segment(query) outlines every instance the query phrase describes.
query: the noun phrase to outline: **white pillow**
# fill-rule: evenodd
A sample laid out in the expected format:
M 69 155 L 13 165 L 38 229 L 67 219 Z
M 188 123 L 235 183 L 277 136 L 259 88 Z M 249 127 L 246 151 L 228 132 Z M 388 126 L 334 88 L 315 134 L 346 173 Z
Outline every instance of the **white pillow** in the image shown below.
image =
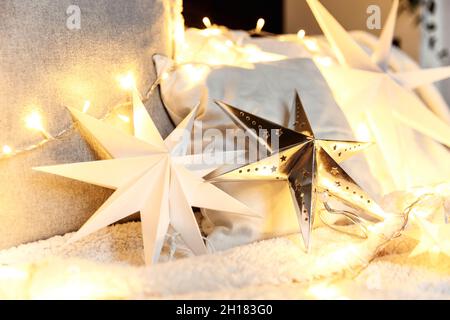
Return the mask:
M 324 79 L 312 60 L 303 58 L 261 63 L 255 63 L 253 69 L 230 66 L 221 66 L 211 67 L 204 65 L 182 65 L 169 73 L 169 77 L 162 81 L 161 87 L 162 99 L 173 121 L 177 124 L 199 103 L 200 109 L 197 120 L 202 121 L 203 128 L 216 128 L 220 129 L 233 128 L 233 123 L 213 101 L 220 100 L 244 110 L 258 115 L 269 120 L 286 125 L 296 90 L 299 92 L 316 136 L 320 138 L 353 139 L 353 135 L 344 115 L 336 104 L 330 91 Z M 162 73 L 173 65 L 173 60 L 157 54 L 154 58 L 158 74 Z

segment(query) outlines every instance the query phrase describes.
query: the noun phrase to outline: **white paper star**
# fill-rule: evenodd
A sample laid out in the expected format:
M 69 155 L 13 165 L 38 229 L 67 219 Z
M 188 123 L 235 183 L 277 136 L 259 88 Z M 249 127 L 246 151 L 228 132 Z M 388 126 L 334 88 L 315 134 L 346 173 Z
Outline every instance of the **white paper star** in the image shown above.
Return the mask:
M 387 191 L 414 186 L 418 181 L 411 180 L 411 176 L 423 177 L 423 183 L 428 179 L 429 163 L 425 155 L 418 155 L 414 147 L 420 148 L 410 128 L 416 130 L 440 143 L 450 146 L 450 126 L 429 110 L 411 90 L 425 84 L 444 79 L 450 76 L 450 67 L 420 70 L 401 73 L 392 73 L 388 67 L 398 5 L 398 0 L 395 0 L 379 40 L 378 46 L 371 56 L 352 38 L 318 0 L 308 0 L 307 1 L 332 48 L 341 66 L 332 66 L 321 68 L 339 104 L 343 109 L 358 139 L 369 139 L 376 142 L 377 147 L 368 151 L 370 164 L 376 176 L 385 181 L 392 180 L 393 184 Z M 380 168 L 380 163 L 384 163 L 385 168 Z M 444 150 L 438 149 L 444 154 Z M 384 175 L 387 170 L 388 176 Z
M 253 212 L 246 206 L 200 177 L 219 165 L 208 167 L 200 166 L 199 170 L 189 170 L 191 159 L 199 155 L 186 155 L 191 134 L 184 135 L 184 139 L 178 139 L 181 131 L 191 132 L 197 110 L 196 107 L 186 118 L 164 141 L 140 99 L 138 91 L 133 89 L 133 115 L 135 136 L 128 135 L 94 118 L 74 109 L 69 110 L 85 131 L 93 136 L 114 159 L 35 168 L 37 170 L 62 176 L 117 190 L 110 197 L 69 241 L 75 241 L 135 213 L 140 212 L 146 264 L 157 263 L 169 224 L 179 233 L 184 241 L 195 254 L 205 254 L 207 252 L 191 206 L 225 211 L 254 216 Z

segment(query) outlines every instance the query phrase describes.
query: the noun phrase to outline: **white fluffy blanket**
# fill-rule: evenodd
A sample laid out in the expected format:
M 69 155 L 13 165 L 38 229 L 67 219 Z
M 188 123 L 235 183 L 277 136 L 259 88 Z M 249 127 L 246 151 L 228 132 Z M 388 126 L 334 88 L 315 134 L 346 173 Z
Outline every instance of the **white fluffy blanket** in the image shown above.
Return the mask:
M 45 299 L 49 298 L 128 299 L 260 299 L 279 298 L 290 299 L 328 299 L 339 298 L 362 299 L 370 298 L 381 299 L 421 299 L 425 298 L 450 299 L 450 258 L 441 255 L 439 262 L 433 264 L 426 254 L 415 258 L 407 258 L 416 242 L 403 236 L 379 247 L 384 242 L 373 237 L 359 241 L 325 227 L 318 228 L 313 232 L 314 244 L 311 254 L 305 254 L 298 236 L 291 236 L 263 241 L 204 256 L 194 257 L 178 243 L 177 249 L 170 260 L 170 246 L 165 246 L 161 264 L 150 267 L 143 266 L 140 222 L 129 222 L 104 229 L 77 243 L 66 245 L 69 234 L 0 251 L 0 299 L 16 298 Z M 394 220 L 383 226 L 386 236 L 392 235 L 398 227 Z M 377 248 L 380 249 L 372 262 L 373 254 Z

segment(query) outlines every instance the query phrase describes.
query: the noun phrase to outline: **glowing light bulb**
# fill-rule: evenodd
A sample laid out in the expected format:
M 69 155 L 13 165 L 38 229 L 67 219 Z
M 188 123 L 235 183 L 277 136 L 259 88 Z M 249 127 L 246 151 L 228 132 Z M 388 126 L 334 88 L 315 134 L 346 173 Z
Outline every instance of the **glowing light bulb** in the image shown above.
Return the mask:
M 0 279 L 5 280 L 23 280 L 28 278 L 28 273 L 26 270 L 18 269 L 6 266 L 4 267 L 0 267 Z
M 263 18 L 259 18 L 257 21 L 256 27 L 255 31 L 257 32 L 255 33 L 260 33 L 262 30 L 265 24 L 265 20 Z
M 185 45 L 185 36 L 184 23 L 182 22 L 180 22 L 175 25 L 174 34 L 175 43 L 178 45 Z
M 190 64 L 186 65 L 185 64 L 185 69 L 189 76 L 192 82 L 196 83 L 204 79 L 205 76 L 208 70 L 208 67 L 204 66 L 197 66 Z M 209 61 L 209 64 L 214 64 L 214 61 Z
M 357 124 L 356 135 L 359 140 L 366 141 L 370 141 L 371 137 L 371 135 L 369 129 L 366 125 L 367 124 L 360 122 L 362 123 Z
M 319 51 L 319 49 L 318 45 L 316 41 L 312 39 L 305 39 L 304 43 L 308 50 L 315 52 Z
M 6 155 L 11 155 L 13 151 L 11 147 L 7 145 L 4 145 L 2 149 L 3 154 Z
M 367 231 L 371 233 L 376 233 L 378 228 L 378 226 L 376 225 L 368 225 L 367 227 Z
M 203 17 L 202 21 L 206 28 L 211 28 L 212 26 L 212 24 L 209 18 L 207 17 Z
M 87 112 L 89 109 L 91 105 L 91 102 L 87 100 L 88 101 L 85 101 L 82 112 L 84 113 L 88 113 Z
M 321 65 L 325 67 L 330 67 L 332 65 L 332 61 L 330 57 L 315 57 L 315 61 Z
M 167 80 L 169 77 L 169 73 L 167 72 L 163 72 L 161 76 L 162 81 L 163 80 Z
M 42 123 L 42 119 L 40 115 L 37 111 L 33 111 L 25 120 L 27 128 L 40 131 L 44 131 Z
M 130 121 L 130 118 L 128 116 L 121 114 L 116 115 L 118 116 L 118 118 L 127 123 L 131 122 Z
M 45 138 L 49 140 L 53 138 L 50 133 L 49 133 L 44 129 L 41 116 L 37 111 L 33 111 L 30 115 L 26 117 L 25 121 L 26 127 L 30 129 L 39 131 Z
M 305 30 L 301 29 L 297 32 L 297 37 L 300 39 L 304 39 L 304 38 L 306 34 Z
M 135 88 L 135 82 L 133 74 L 130 71 L 129 73 L 123 76 L 119 77 L 119 81 L 122 88 L 126 90 L 131 90 Z
M 308 290 L 307 292 L 315 298 L 318 299 L 323 299 L 327 300 L 334 299 L 340 299 L 344 298 L 339 294 L 339 292 L 338 288 L 334 286 L 330 286 L 326 284 L 316 284 L 318 285 L 311 286 Z
M 432 245 L 430 249 L 430 252 L 433 254 L 438 254 L 442 251 L 441 250 L 439 246 L 435 244 L 436 245 Z

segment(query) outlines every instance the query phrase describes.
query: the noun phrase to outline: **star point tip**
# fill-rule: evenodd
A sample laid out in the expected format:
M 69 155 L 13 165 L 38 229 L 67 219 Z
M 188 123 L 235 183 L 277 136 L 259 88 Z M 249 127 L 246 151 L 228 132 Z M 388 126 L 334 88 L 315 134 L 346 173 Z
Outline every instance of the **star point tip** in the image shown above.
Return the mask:
M 71 115 L 75 120 L 80 121 L 84 118 L 85 119 L 92 118 L 90 115 L 86 114 L 75 108 L 71 107 L 67 107 L 68 110 Z
M 77 232 L 71 236 L 65 241 L 64 246 L 67 246 L 72 244 L 80 240 L 81 237 L 77 236 L 78 232 Z
M 191 113 L 194 118 L 196 118 L 198 116 L 200 109 L 200 103 L 197 103 L 192 109 L 190 113 Z M 189 117 L 189 116 L 190 115 L 186 116 Z
M 311 244 L 309 236 L 304 238 L 302 234 L 303 246 L 304 244 L 304 249 L 307 254 L 311 252 Z
M 51 168 L 54 166 L 38 166 L 36 167 L 32 167 L 33 172 L 34 171 L 48 173 L 52 173 L 51 170 Z
M 215 100 L 214 102 L 219 106 L 219 108 L 229 116 L 231 116 L 232 113 L 236 111 L 241 111 L 241 109 L 239 109 L 229 104 L 219 100 Z
M 81 112 L 75 108 L 74 107 L 66 106 L 67 110 L 71 113 L 73 114 L 74 113 L 78 114 L 81 113 L 83 112 Z
M 398 6 L 399 3 L 398 0 L 394 0 L 388 15 L 387 20 L 384 26 L 376 48 L 375 49 L 371 57 L 373 62 L 377 65 L 383 70 L 387 70 L 388 69 L 390 53 L 391 52 L 394 35 L 394 32 L 397 18 Z
M 329 11 L 320 1 L 315 1 L 307 0 L 307 3 L 335 54 L 337 59 L 342 66 L 374 72 L 379 72 L 380 68 L 376 64 L 372 62 L 371 58 L 358 43 L 344 28 Z
M 224 108 L 228 106 L 226 103 L 221 100 L 219 100 L 215 99 L 214 102 L 215 104 L 222 108 Z

